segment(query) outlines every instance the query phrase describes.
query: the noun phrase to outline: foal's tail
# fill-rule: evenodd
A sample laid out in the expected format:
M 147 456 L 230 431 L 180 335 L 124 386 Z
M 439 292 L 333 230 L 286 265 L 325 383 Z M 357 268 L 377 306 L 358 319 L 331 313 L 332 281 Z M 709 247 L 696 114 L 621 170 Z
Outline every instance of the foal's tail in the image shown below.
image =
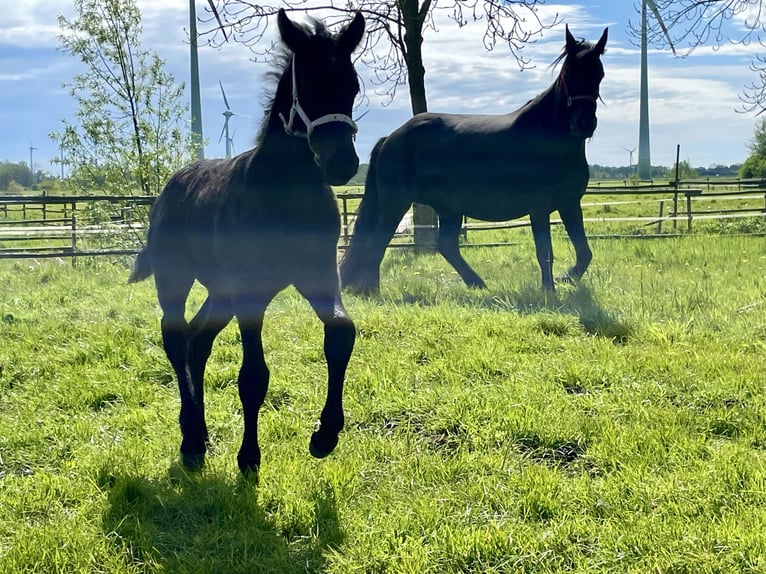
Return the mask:
M 386 140 L 385 136 L 377 141 L 371 153 L 365 184 L 365 191 L 359 206 L 351 240 L 345 252 L 340 265 L 341 286 L 366 290 L 365 279 L 365 266 L 369 265 L 365 252 L 369 241 L 372 237 L 377 224 L 379 212 L 376 165 L 380 149 Z
M 151 276 L 153 272 L 149 258 L 148 243 L 137 255 L 131 275 L 129 276 L 128 283 L 135 283 L 144 280 Z

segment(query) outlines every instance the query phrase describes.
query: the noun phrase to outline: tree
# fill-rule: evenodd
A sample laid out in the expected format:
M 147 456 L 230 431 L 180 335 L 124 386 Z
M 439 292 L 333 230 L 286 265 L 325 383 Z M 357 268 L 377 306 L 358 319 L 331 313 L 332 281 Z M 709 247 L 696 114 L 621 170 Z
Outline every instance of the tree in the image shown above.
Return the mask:
M 78 104 L 74 121 L 62 120 L 63 130 L 50 135 L 61 145 L 66 163 L 71 167 L 73 184 L 91 187 L 98 184 L 112 193 L 131 194 L 137 189 L 145 195 L 158 193 L 171 173 L 190 159 L 193 153 L 192 139 L 186 127 L 186 106 L 181 103 L 183 89 L 164 68 L 164 62 L 155 54 L 141 48 L 141 14 L 134 0 L 75 0 L 76 18 L 72 20 L 59 16 L 59 48 L 62 52 L 79 58 L 87 70 L 74 78 L 67 86 Z
M 7 190 L 11 187 L 11 183 L 14 182 L 19 185 L 26 187 L 33 185 L 34 181 L 34 175 L 27 164 L 24 162 L 15 163 L 7 162 L 2 162 L 0 165 L 0 189 Z
M 276 6 L 245 0 L 219 0 L 224 26 L 213 29 L 211 43 L 215 44 L 219 32 L 228 27 L 234 40 L 246 44 L 257 54 L 267 53 L 270 49 L 259 44 L 268 28 L 269 19 L 275 16 L 280 7 L 294 11 L 331 13 L 327 23 L 332 24 L 334 19 L 346 19 L 354 12 L 361 12 L 367 20 L 367 33 L 361 52 L 360 60 L 374 71 L 377 84 L 391 99 L 401 85 L 408 85 L 412 115 L 428 111 L 425 83 L 425 68 L 422 52 L 425 31 L 430 28 L 435 31 L 434 10 L 445 10 L 458 26 L 481 21 L 486 26 L 483 41 L 486 49 L 493 50 L 499 41 L 505 43 L 522 69 L 530 63 L 521 53 L 522 48 L 544 29 L 553 26 L 556 22 L 545 23 L 540 20 L 536 7 L 545 0 L 449 0 L 448 4 L 437 7 L 437 0 L 329 0 L 309 6 L 305 0 L 282 0 Z M 416 205 L 414 210 L 415 244 L 431 250 L 435 244 L 436 213 L 429 207 Z
M 687 45 L 689 52 L 699 46 L 709 44 L 719 48 L 725 42 L 730 41 L 747 45 L 754 44 L 763 50 L 766 46 L 766 7 L 761 0 L 654 0 L 669 35 L 667 37 L 659 22 L 655 21 L 649 28 L 649 40 L 655 44 L 665 44 L 669 37 L 675 46 Z M 750 68 L 759 76 L 756 80 L 744 87 L 741 95 L 742 111 L 759 113 L 766 110 L 766 56 L 755 54 Z M 736 32 L 728 33 L 727 23 L 737 20 Z M 637 35 L 641 32 L 636 25 L 632 25 L 633 34 Z
M 674 178 L 677 175 L 679 179 L 693 179 L 699 177 L 698 172 L 693 168 L 692 168 L 687 160 L 683 160 L 679 162 L 674 164 L 671 170 L 671 173 Z
M 743 178 L 766 178 L 766 117 L 761 117 L 756 122 L 754 130 L 753 138 L 750 143 L 749 147 L 751 154 L 739 169 L 739 176 Z

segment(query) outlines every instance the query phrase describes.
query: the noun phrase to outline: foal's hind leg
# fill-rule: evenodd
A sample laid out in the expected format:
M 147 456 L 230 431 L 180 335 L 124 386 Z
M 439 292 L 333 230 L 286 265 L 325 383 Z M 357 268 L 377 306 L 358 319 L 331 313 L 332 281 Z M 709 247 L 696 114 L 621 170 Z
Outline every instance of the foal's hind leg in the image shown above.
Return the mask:
M 459 274 L 467 286 L 478 288 L 486 288 L 485 283 L 463 258 L 459 250 L 459 234 L 462 220 L 462 216 L 450 213 L 440 213 L 439 212 L 438 250 L 441 254 L 453 267 Z
M 192 424 L 190 428 L 185 429 L 182 422 L 182 431 L 184 438 L 181 448 L 181 454 L 184 465 L 191 468 L 200 468 L 204 463 L 204 456 L 208 441 L 208 433 L 204 416 L 204 387 L 203 383 L 205 367 L 211 351 L 214 339 L 233 317 L 228 301 L 210 295 L 190 323 L 187 347 L 187 363 L 190 389 L 192 395 L 199 404 L 201 412 L 201 419 Z
M 189 325 L 185 319 L 185 302 L 194 280 L 193 276 L 175 268 L 170 272 L 159 271 L 154 274 L 159 303 L 163 311 L 161 326 L 164 350 L 176 374 L 181 401 L 179 421 L 182 435 L 181 454 L 184 465 L 191 468 L 198 468 L 204 460 L 205 444 L 207 440 L 207 431 L 205 423 L 203 398 L 201 388 L 196 386 L 189 374 L 188 361 L 188 344 L 190 332 Z
M 575 264 L 560 278 L 563 281 L 573 281 L 579 279 L 586 271 L 592 259 L 592 252 L 589 246 L 586 234 L 584 228 L 582 209 L 579 200 L 565 207 L 559 208 L 559 213 L 566 230 L 575 250 L 576 258 Z
M 326 400 L 320 416 L 320 426 L 312 435 L 309 447 L 310 453 L 317 458 L 322 458 L 330 454 L 338 444 L 338 436 L 344 425 L 344 417 L 342 401 L 345 374 L 354 346 L 356 330 L 342 303 L 338 277 L 334 262 L 334 249 L 327 256 L 326 265 L 312 277 L 306 277 L 295 283 L 296 288 L 308 301 L 324 325 L 324 352 L 327 363 L 328 381 Z

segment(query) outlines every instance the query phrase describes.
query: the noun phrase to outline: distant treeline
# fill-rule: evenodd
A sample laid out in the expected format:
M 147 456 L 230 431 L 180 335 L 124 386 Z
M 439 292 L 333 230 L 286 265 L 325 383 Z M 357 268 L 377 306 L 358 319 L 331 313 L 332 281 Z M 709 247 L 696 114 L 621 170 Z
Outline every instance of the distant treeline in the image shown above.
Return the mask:
M 690 168 L 686 162 L 681 162 L 682 169 L 681 178 L 696 177 L 711 177 L 715 176 L 728 177 L 737 177 L 739 168 L 741 164 L 723 165 L 716 165 L 708 167 L 696 167 Z M 623 166 L 617 167 L 603 166 L 596 164 L 589 165 L 591 180 L 629 179 L 636 176 L 636 166 Z M 652 166 L 652 179 L 666 179 L 675 177 L 674 167 L 656 166 Z
M 686 162 L 681 162 L 682 168 L 681 178 L 698 177 L 737 177 L 740 164 L 727 165 L 716 165 L 708 167 L 699 167 L 689 168 Z M 591 180 L 600 180 L 629 179 L 636 175 L 636 166 L 629 166 L 613 167 L 594 164 L 589 166 Z M 652 179 L 666 179 L 674 177 L 674 167 L 652 166 Z M 367 175 L 368 164 L 361 164 L 357 173 L 347 184 L 363 186 Z

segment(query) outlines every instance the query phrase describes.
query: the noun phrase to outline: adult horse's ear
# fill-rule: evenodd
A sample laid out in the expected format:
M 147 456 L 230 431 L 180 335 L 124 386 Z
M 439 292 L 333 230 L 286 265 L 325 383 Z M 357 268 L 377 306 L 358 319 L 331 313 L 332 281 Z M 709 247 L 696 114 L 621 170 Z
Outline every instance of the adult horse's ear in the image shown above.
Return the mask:
M 568 28 L 568 24 L 565 25 L 566 45 L 566 53 L 576 53 L 578 46 L 578 42 L 571 33 Z
M 345 27 L 339 36 L 338 42 L 338 46 L 350 53 L 358 46 L 364 34 L 365 22 L 363 15 L 359 12 L 357 12 L 352 22 Z
M 607 40 L 608 32 L 608 28 L 605 28 L 601 36 L 594 49 L 597 54 L 601 55 L 604 53 Z
M 298 52 L 308 41 L 308 34 L 302 27 L 289 19 L 284 9 L 280 8 L 277 18 L 280 35 L 285 44 L 294 52 Z

